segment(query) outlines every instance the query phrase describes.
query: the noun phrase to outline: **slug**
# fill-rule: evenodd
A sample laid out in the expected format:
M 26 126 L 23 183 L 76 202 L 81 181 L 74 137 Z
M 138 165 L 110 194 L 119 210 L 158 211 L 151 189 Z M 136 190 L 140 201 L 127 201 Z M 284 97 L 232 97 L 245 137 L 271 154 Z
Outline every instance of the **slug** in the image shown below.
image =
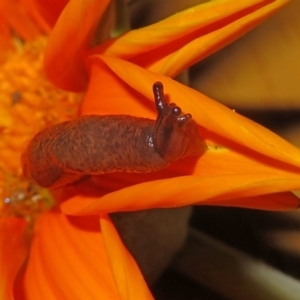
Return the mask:
M 199 136 L 191 114 L 183 114 L 180 108 L 173 103 L 168 104 L 164 95 L 162 83 L 156 82 L 153 86 L 153 90 L 158 119 L 154 120 L 125 115 L 109 115 L 105 116 L 93 115 L 85 115 L 73 120 L 64 122 L 48 127 L 36 134 L 29 144 L 22 156 L 22 164 L 25 177 L 31 179 L 41 186 L 51 188 L 57 188 L 71 183 L 87 175 L 96 175 L 113 172 L 150 172 L 164 168 L 171 162 L 187 156 L 201 154 L 205 148 L 204 143 Z

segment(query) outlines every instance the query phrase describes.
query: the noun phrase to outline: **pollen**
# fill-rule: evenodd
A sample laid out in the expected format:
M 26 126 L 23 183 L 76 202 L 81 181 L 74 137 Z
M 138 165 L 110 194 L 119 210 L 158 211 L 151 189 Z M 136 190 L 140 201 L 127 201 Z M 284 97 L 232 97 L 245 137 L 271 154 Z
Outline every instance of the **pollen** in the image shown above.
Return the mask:
M 80 95 L 63 91 L 56 88 L 47 80 L 43 71 L 43 54 L 46 43 L 46 37 L 40 37 L 35 40 L 24 43 L 17 40 L 14 49 L 6 53 L 0 53 L 0 150 L 0 200 L 0 215 L 6 214 L 10 206 L 12 215 L 23 215 L 30 214 L 30 204 L 31 202 L 33 212 L 48 204 L 41 204 L 39 200 L 48 198 L 48 193 L 23 178 L 20 158 L 28 143 L 33 136 L 42 129 L 48 126 L 76 117 L 80 100 Z

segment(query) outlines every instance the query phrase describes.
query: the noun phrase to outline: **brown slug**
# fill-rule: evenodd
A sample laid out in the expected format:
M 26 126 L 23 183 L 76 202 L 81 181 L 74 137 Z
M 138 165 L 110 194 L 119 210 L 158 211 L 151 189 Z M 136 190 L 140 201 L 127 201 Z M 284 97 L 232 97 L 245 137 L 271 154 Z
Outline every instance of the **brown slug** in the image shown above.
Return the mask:
M 56 188 L 73 182 L 84 176 L 122 171 L 127 172 L 150 172 L 164 168 L 172 161 L 188 156 L 202 153 L 205 147 L 203 142 L 199 137 L 195 124 L 190 114 L 182 114 L 180 108 L 173 103 L 168 104 L 164 96 L 162 83 L 157 82 L 152 86 L 158 115 L 156 120 L 123 115 L 109 115 L 105 116 L 93 115 L 85 115 L 76 119 L 60 123 L 46 128 L 34 136 L 22 156 L 22 162 L 24 175 L 44 187 Z

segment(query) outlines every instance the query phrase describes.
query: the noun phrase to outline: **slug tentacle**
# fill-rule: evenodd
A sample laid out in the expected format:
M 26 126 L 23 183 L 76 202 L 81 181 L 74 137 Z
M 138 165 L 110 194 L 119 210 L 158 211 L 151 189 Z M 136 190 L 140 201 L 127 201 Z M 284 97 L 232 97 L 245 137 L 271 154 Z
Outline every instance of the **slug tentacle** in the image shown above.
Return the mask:
M 191 114 L 182 114 L 180 107 L 173 103 L 168 104 L 165 98 L 162 83 L 156 82 L 153 86 L 153 91 L 158 115 L 154 132 L 154 143 L 156 151 L 167 161 L 177 160 L 186 156 L 199 154 L 204 151 L 205 147 L 203 142 L 199 137 L 196 127 Z
M 164 96 L 162 84 L 158 82 L 154 84 L 153 89 L 158 116 L 156 121 L 148 119 L 122 115 L 110 115 L 106 116 L 90 115 L 83 116 L 74 120 L 60 123 L 46 128 L 37 134 L 31 141 L 22 157 L 23 170 L 25 176 L 32 179 L 42 186 L 55 188 L 69 184 L 85 176 L 121 171 L 128 172 L 149 172 L 158 170 L 167 166 L 170 161 L 189 155 L 199 154 L 204 151 L 204 145 L 197 132 L 195 124 L 191 119 L 191 114 L 182 114 L 181 109 L 174 104 L 168 104 Z

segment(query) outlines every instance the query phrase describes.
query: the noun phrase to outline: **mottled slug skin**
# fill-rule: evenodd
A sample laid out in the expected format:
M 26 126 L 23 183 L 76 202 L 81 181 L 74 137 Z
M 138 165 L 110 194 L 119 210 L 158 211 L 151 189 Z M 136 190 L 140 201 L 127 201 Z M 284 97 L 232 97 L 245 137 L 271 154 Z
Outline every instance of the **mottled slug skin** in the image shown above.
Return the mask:
M 23 161 L 26 162 L 24 167 L 25 175 L 34 178 L 40 185 L 45 186 L 52 185 L 62 174 L 61 169 L 70 174 L 75 173 L 95 175 L 104 173 L 120 171 L 131 172 L 146 172 L 158 170 L 166 166 L 167 162 L 155 151 L 151 137 L 153 137 L 153 133 L 155 122 L 154 120 L 139 118 L 128 116 L 104 116 L 88 115 L 69 122 L 64 122 L 51 127 L 47 128 L 36 135 L 30 144 L 27 151 L 24 155 Z M 47 183 L 49 177 L 54 179 Z
M 191 155 L 201 154 L 205 150 L 205 145 L 199 137 L 195 124 L 191 118 L 191 114 L 182 114 L 180 108 L 173 104 L 168 104 L 164 96 L 162 84 L 158 82 L 153 85 L 153 89 L 158 115 L 157 120 L 153 120 L 124 115 L 110 115 L 106 116 L 92 115 L 83 116 L 74 120 L 61 123 L 47 128 L 38 133 L 30 143 L 22 157 L 23 170 L 26 177 L 32 179 L 42 186 L 56 188 L 73 182 L 87 175 L 95 175 L 120 171 L 129 172 L 150 172 L 164 168 L 172 161 Z

